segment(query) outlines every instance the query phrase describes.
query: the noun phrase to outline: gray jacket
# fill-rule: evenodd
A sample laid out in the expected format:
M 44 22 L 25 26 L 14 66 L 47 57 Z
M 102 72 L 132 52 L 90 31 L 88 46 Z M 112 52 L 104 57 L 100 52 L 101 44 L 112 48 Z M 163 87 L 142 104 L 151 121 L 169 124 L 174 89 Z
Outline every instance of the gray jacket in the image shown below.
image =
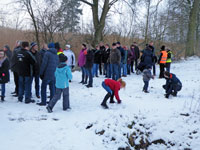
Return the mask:
M 120 64 L 121 60 L 121 54 L 119 50 L 117 49 L 112 49 L 110 53 L 110 59 L 109 57 L 110 63 L 111 64 Z
M 144 69 L 143 72 L 143 81 L 149 81 L 152 77 L 153 79 L 153 75 L 151 74 L 151 70 L 147 69 Z

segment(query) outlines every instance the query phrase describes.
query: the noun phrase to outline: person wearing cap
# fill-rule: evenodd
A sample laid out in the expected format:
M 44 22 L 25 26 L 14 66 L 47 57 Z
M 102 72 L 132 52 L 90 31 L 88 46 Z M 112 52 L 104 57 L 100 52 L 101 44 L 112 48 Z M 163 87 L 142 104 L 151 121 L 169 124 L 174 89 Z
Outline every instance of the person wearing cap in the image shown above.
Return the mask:
M 121 78 L 121 71 L 123 68 L 123 64 L 125 57 L 125 52 L 123 48 L 121 47 L 121 43 L 119 41 L 115 44 L 117 45 L 117 49 L 120 51 L 121 57 L 121 61 L 118 68 L 119 74 L 119 78 Z
M 55 43 L 55 48 L 57 51 L 57 55 L 63 54 L 63 50 L 60 46 L 60 43 L 58 42 Z
M 148 90 L 149 82 L 151 78 L 154 79 L 154 77 L 151 72 L 152 66 L 151 65 L 147 65 L 146 67 L 147 68 L 143 70 L 143 81 L 144 83 L 143 92 L 148 93 L 150 92 Z
M 167 49 L 167 56 L 166 67 L 166 71 L 170 72 L 170 68 L 172 61 L 172 52 L 169 48 L 165 48 Z
M 160 54 L 158 62 L 160 66 L 160 73 L 159 78 L 164 78 L 164 74 L 166 62 L 167 60 L 167 52 L 164 44 L 163 46 L 161 46 Z
M 47 97 L 46 93 L 47 85 L 51 86 L 50 87 L 50 99 L 52 99 L 55 93 L 55 78 L 54 74 L 56 70 L 56 68 L 59 63 L 59 59 L 57 54 L 57 50 L 55 48 L 55 44 L 53 43 L 49 43 L 48 46 L 49 50 L 45 52 L 40 69 L 40 78 L 42 79 L 41 90 L 41 101 L 40 103 L 36 103 L 40 106 L 46 106 L 46 101 Z
M 67 56 L 68 59 L 67 64 L 72 70 L 74 68 L 76 63 L 75 56 L 74 52 L 70 49 L 72 47 L 68 44 L 65 46 L 64 55 Z
M 121 62 L 121 56 L 120 52 L 117 48 L 117 47 L 116 43 L 113 43 L 112 46 L 111 53 L 110 51 L 110 56 L 109 60 L 111 65 L 111 69 L 112 79 L 114 80 L 118 80 L 120 75 L 119 74 L 119 66 Z
M 68 109 L 70 109 L 69 96 L 69 80 L 73 79 L 72 78 L 72 75 L 70 67 L 67 64 L 67 58 L 64 54 L 60 54 L 59 57 L 60 62 L 57 68 L 56 67 L 55 75 L 56 85 L 56 90 L 55 94 L 51 100 L 49 102 L 48 106 L 46 108 L 49 113 L 51 113 L 53 108 L 57 102 L 61 97 L 62 92 L 63 94 L 63 110 L 66 111 Z
M 39 80 L 40 74 L 40 67 L 41 59 L 39 51 L 38 53 L 38 48 L 37 43 L 33 42 L 32 42 L 30 46 L 30 50 L 31 54 L 35 57 L 36 61 L 36 63 L 32 66 L 33 68 L 33 74 L 31 78 L 31 86 L 34 78 L 35 82 L 35 93 L 37 98 L 40 98 L 40 91 L 39 93 L 40 89 L 40 85 L 39 81 L 41 80 Z
M 25 102 L 26 104 L 30 103 L 34 103 L 36 101 L 32 100 L 31 99 L 31 83 L 32 71 L 32 67 L 36 62 L 36 61 L 33 55 L 30 53 L 29 48 L 29 43 L 25 41 L 26 42 L 22 42 L 22 48 L 17 54 L 17 64 L 18 68 L 19 82 L 18 101 L 21 102 L 23 101 L 23 96 L 25 92 Z
M 78 60 L 78 65 L 81 69 L 82 73 L 82 79 L 80 83 L 85 84 L 87 79 L 87 75 L 86 70 L 84 66 L 85 66 L 86 59 L 86 55 L 83 53 L 87 52 L 87 48 L 86 44 L 83 43 L 82 46 L 82 48 L 79 55 Z

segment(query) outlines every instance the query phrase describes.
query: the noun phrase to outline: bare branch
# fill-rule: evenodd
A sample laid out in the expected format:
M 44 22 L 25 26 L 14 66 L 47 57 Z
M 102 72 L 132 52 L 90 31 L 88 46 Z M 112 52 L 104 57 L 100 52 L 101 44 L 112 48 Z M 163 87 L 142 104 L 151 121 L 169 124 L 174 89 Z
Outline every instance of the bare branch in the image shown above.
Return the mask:
M 82 2 L 92 7 L 94 5 L 86 0 L 79 0 Z

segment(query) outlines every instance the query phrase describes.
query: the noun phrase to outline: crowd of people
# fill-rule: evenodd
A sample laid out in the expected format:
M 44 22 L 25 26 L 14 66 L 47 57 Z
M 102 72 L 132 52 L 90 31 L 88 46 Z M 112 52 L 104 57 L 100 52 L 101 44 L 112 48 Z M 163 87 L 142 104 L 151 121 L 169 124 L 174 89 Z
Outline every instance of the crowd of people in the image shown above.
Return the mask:
M 74 53 L 70 48 L 72 48 L 68 43 L 63 50 L 58 42 L 56 43 L 43 44 L 42 49 L 38 51 L 38 47 L 37 43 L 33 42 L 29 45 L 29 42 L 23 41 L 17 41 L 14 49 L 12 52 L 7 44 L 0 52 L 0 73 L 1 95 L 1 101 L 4 101 L 5 95 L 5 88 L 10 79 L 10 69 L 14 75 L 15 91 L 10 94 L 17 97 L 19 102 L 23 102 L 23 98 L 26 104 L 36 102 L 32 98 L 32 94 L 33 80 L 35 87 L 35 94 L 37 98 L 41 99 L 41 102 L 37 103 L 40 106 L 46 106 L 48 112 L 52 112 L 53 108 L 57 101 L 61 98 L 61 94 L 63 94 L 63 110 L 70 109 L 69 96 L 69 83 L 72 79 L 72 75 L 71 71 L 76 67 L 76 59 Z M 144 50 L 140 50 L 136 42 L 134 42 L 130 46 L 121 46 L 121 42 L 112 43 L 112 46 L 111 46 L 102 42 L 93 48 L 89 45 L 83 44 L 78 57 L 77 66 L 81 68 L 82 75 L 80 83 L 85 84 L 87 88 L 93 88 L 93 78 L 102 75 L 106 78 L 102 83 L 102 86 L 107 92 L 101 104 L 104 108 L 108 108 L 106 102 L 110 97 L 110 103 L 114 103 L 114 96 L 119 104 L 121 103 L 121 99 L 119 98 L 118 91 L 126 86 L 126 83 L 121 78 L 134 73 L 138 74 L 142 73 L 144 84 L 143 90 L 145 93 L 149 93 L 148 88 L 149 82 L 152 77 L 153 80 L 156 75 L 156 63 L 160 64 L 160 71 L 159 78 L 166 78 L 166 84 L 162 86 L 166 92 L 165 97 L 168 98 L 170 94 L 176 96 L 178 91 L 182 89 L 182 84 L 175 74 L 170 73 L 170 67 L 172 60 L 172 51 L 163 45 L 161 48 L 159 57 L 156 56 L 155 49 L 152 42 L 151 42 L 145 46 Z M 49 86 L 50 96 L 49 95 L 50 101 L 47 103 L 47 86 Z M 153 75 L 151 72 L 153 67 Z

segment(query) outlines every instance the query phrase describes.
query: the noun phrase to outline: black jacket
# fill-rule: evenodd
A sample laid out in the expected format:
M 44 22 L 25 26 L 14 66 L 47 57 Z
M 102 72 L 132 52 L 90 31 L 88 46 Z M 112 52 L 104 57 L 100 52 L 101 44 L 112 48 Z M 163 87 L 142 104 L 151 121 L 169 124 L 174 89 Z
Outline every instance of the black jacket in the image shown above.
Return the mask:
M 134 46 L 135 58 L 138 59 L 139 59 L 140 55 L 140 51 L 138 46 Z
M 94 55 L 92 50 L 88 50 L 87 52 L 86 59 L 85 67 L 88 68 L 92 68 L 94 61 Z
M 9 71 L 9 62 L 7 58 L 2 62 L 2 64 L 0 68 L 0 84 L 6 83 L 9 82 L 10 78 Z
M 94 57 L 94 63 L 96 64 L 100 64 L 101 62 L 102 53 L 101 50 L 99 50 L 95 49 L 94 51 L 93 49 Z
M 108 63 L 108 59 L 110 55 L 110 48 L 108 48 L 108 49 L 103 51 L 102 58 L 102 62 L 104 63 Z
M 34 54 L 32 51 L 30 51 L 35 58 L 36 62 L 33 66 L 33 76 L 38 75 L 40 75 L 40 69 L 41 61 L 41 57 L 40 53 L 36 51 Z
M 30 52 L 31 51 L 29 51 L 25 49 L 21 49 L 17 54 L 17 62 L 18 72 L 19 76 L 32 76 L 33 74 L 33 66 L 36 62 L 35 58 L 34 57 Z
M 20 45 L 19 47 L 17 47 L 13 50 L 13 54 L 11 60 L 11 65 L 10 66 L 12 71 L 14 72 L 18 72 L 18 68 L 17 64 L 18 60 L 17 58 L 17 54 L 21 49 Z
M 152 67 L 153 63 L 153 59 L 154 59 L 152 50 L 148 47 L 143 51 L 143 53 L 141 57 L 141 62 L 145 63 L 143 64 L 146 65 L 151 65 Z
M 5 51 L 5 53 L 7 57 L 9 62 L 11 61 L 12 55 L 12 51 L 11 51 L 9 46 L 8 45 L 4 46 L 8 49 Z

